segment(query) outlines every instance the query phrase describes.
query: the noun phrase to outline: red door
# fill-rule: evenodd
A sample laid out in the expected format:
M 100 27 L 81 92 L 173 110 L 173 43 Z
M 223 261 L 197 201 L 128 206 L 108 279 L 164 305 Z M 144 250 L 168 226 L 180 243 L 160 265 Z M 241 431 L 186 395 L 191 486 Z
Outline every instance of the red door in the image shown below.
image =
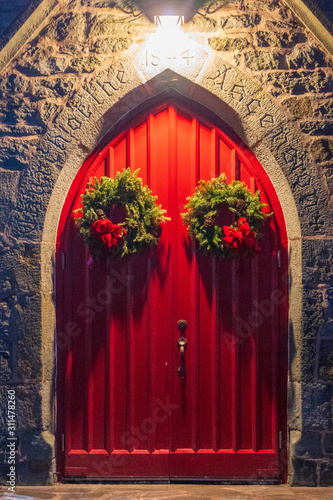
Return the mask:
M 142 118 L 112 141 L 82 167 L 67 197 L 58 231 L 57 276 L 58 351 L 58 461 L 63 477 L 139 478 L 283 479 L 285 460 L 278 459 L 285 442 L 286 376 L 286 322 L 287 300 L 286 278 L 287 258 L 285 231 L 281 209 L 272 185 L 255 158 L 222 131 L 178 106 L 164 105 Z M 139 174 L 150 187 L 172 220 L 164 226 L 158 247 L 117 261 L 99 262 L 92 270 L 87 267 L 88 251 L 73 223 L 73 210 L 79 207 L 88 179 L 105 175 L 114 176 L 115 172 L 129 166 L 142 169 Z M 236 260 L 220 261 L 203 255 L 188 238 L 180 214 L 199 179 L 209 179 L 225 172 L 228 180 L 241 179 L 253 190 L 260 188 L 262 199 L 274 213 L 265 226 L 261 254 Z M 180 361 L 178 319 L 187 321 L 185 358 L 186 378 L 180 378 L 178 371 Z

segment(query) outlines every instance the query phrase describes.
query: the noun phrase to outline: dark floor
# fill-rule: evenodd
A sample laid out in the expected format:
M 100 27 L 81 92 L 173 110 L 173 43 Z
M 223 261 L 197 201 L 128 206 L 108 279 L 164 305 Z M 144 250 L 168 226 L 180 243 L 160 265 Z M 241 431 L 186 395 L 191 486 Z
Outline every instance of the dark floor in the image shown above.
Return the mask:
M 16 487 L 16 493 L 8 493 L 7 488 L 3 486 L 0 492 L 0 499 L 32 500 L 131 500 L 215 500 L 219 499 L 248 500 L 269 499 L 282 500 L 303 499 L 333 500 L 333 487 L 321 488 L 290 487 L 286 485 L 276 486 L 252 486 L 244 485 L 240 486 L 214 485 L 168 484 L 164 485 L 148 484 L 137 485 L 133 484 L 123 485 L 75 485 L 68 484 L 49 487 L 36 486 L 24 487 Z

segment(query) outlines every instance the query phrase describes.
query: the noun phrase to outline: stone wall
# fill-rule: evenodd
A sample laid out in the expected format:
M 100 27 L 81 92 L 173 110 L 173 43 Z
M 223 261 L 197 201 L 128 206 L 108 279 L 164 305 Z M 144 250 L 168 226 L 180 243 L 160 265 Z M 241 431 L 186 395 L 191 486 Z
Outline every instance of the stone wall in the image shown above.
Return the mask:
M 206 3 L 184 28 L 195 46 L 193 60 L 168 61 L 145 49 L 145 38 L 155 30 L 155 26 L 130 3 L 105 0 L 64 0 L 56 6 L 35 35 L 3 71 L 0 80 L 0 246 L 1 256 L 0 273 L 1 349 L 10 352 L 9 358 L 1 356 L 1 397 L 5 398 L 8 387 L 16 387 L 18 406 L 18 470 L 20 483 L 43 484 L 54 479 L 54 399 L 52 262 L 56 228 L 60 208 L 74 175 L 86 157 L 119 119 L 142 100 L 166 91 L 188 95 L 226 119 L 254 152 L 268 172 L 284 206 L 291 251 L 300 244 L 299 232 L 292 230 L 287 199 L 289 191 L 297 210 L 302 232 L 303 280 L 298 289 L 299 261 L 295 260 L 291 268 L 296 305 L 303 298 L 303 306 L 291 306 L 290 339 L 290 369 L 289 414 L 291 454 L 290 481 L 296 485 L 332 485 L 333 451 L 332 412 L 333 394 L 332 316 L 333 298 L 332 226 L 333 180 L 332 160 L 333 142 L 333 80 L 332 61 L 323 48 L 279 0 L 223 0 Z M 303 312 L 302 325 L 295 317 Z M 4 412 L 0 422 L 5 425 Z

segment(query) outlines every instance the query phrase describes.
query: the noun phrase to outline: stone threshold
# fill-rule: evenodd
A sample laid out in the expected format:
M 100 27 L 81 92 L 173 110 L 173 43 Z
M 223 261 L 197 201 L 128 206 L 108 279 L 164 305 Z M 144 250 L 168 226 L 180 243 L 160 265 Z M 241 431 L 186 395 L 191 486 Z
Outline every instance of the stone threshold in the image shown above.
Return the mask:
M 2 486 L 0 492 L 1 499 L 32 500 L 147 500 L 216 500 L 223 498 L 237 500 L 263 500 L 267 499 L 284 500 L 291 500 L 295 499 L 306 500 L 314 499 L 323 500 L 331 500 L 333 496 L 333 487 L 292 487 L 285 485 L 268 486 L 264 485 L 229 485 L 189 484 L 131 484 L 97 485 L 57 484 L 53 486 L 24 486 L 16 487 L 15 494 L 9 493 L 6 487 Z

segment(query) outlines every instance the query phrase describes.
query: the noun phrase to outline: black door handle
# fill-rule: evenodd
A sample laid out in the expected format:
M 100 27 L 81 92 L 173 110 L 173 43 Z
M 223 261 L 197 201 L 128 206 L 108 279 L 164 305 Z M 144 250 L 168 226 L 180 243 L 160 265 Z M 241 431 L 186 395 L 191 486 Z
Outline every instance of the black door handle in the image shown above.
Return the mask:
M 180 332 L 180 336 L 178 340 L 178 346 L 180 350 L 180 365 L 178 369 L 178 373 L 181 378 L 185 378 L 186 374 L 185 361 L 185 351 L 187 347 L 187 340 L 184 336 L 184 333 L 187 327 L 187 322 L 184 320 L 180 320 L 177 322 L 177 326 Z

